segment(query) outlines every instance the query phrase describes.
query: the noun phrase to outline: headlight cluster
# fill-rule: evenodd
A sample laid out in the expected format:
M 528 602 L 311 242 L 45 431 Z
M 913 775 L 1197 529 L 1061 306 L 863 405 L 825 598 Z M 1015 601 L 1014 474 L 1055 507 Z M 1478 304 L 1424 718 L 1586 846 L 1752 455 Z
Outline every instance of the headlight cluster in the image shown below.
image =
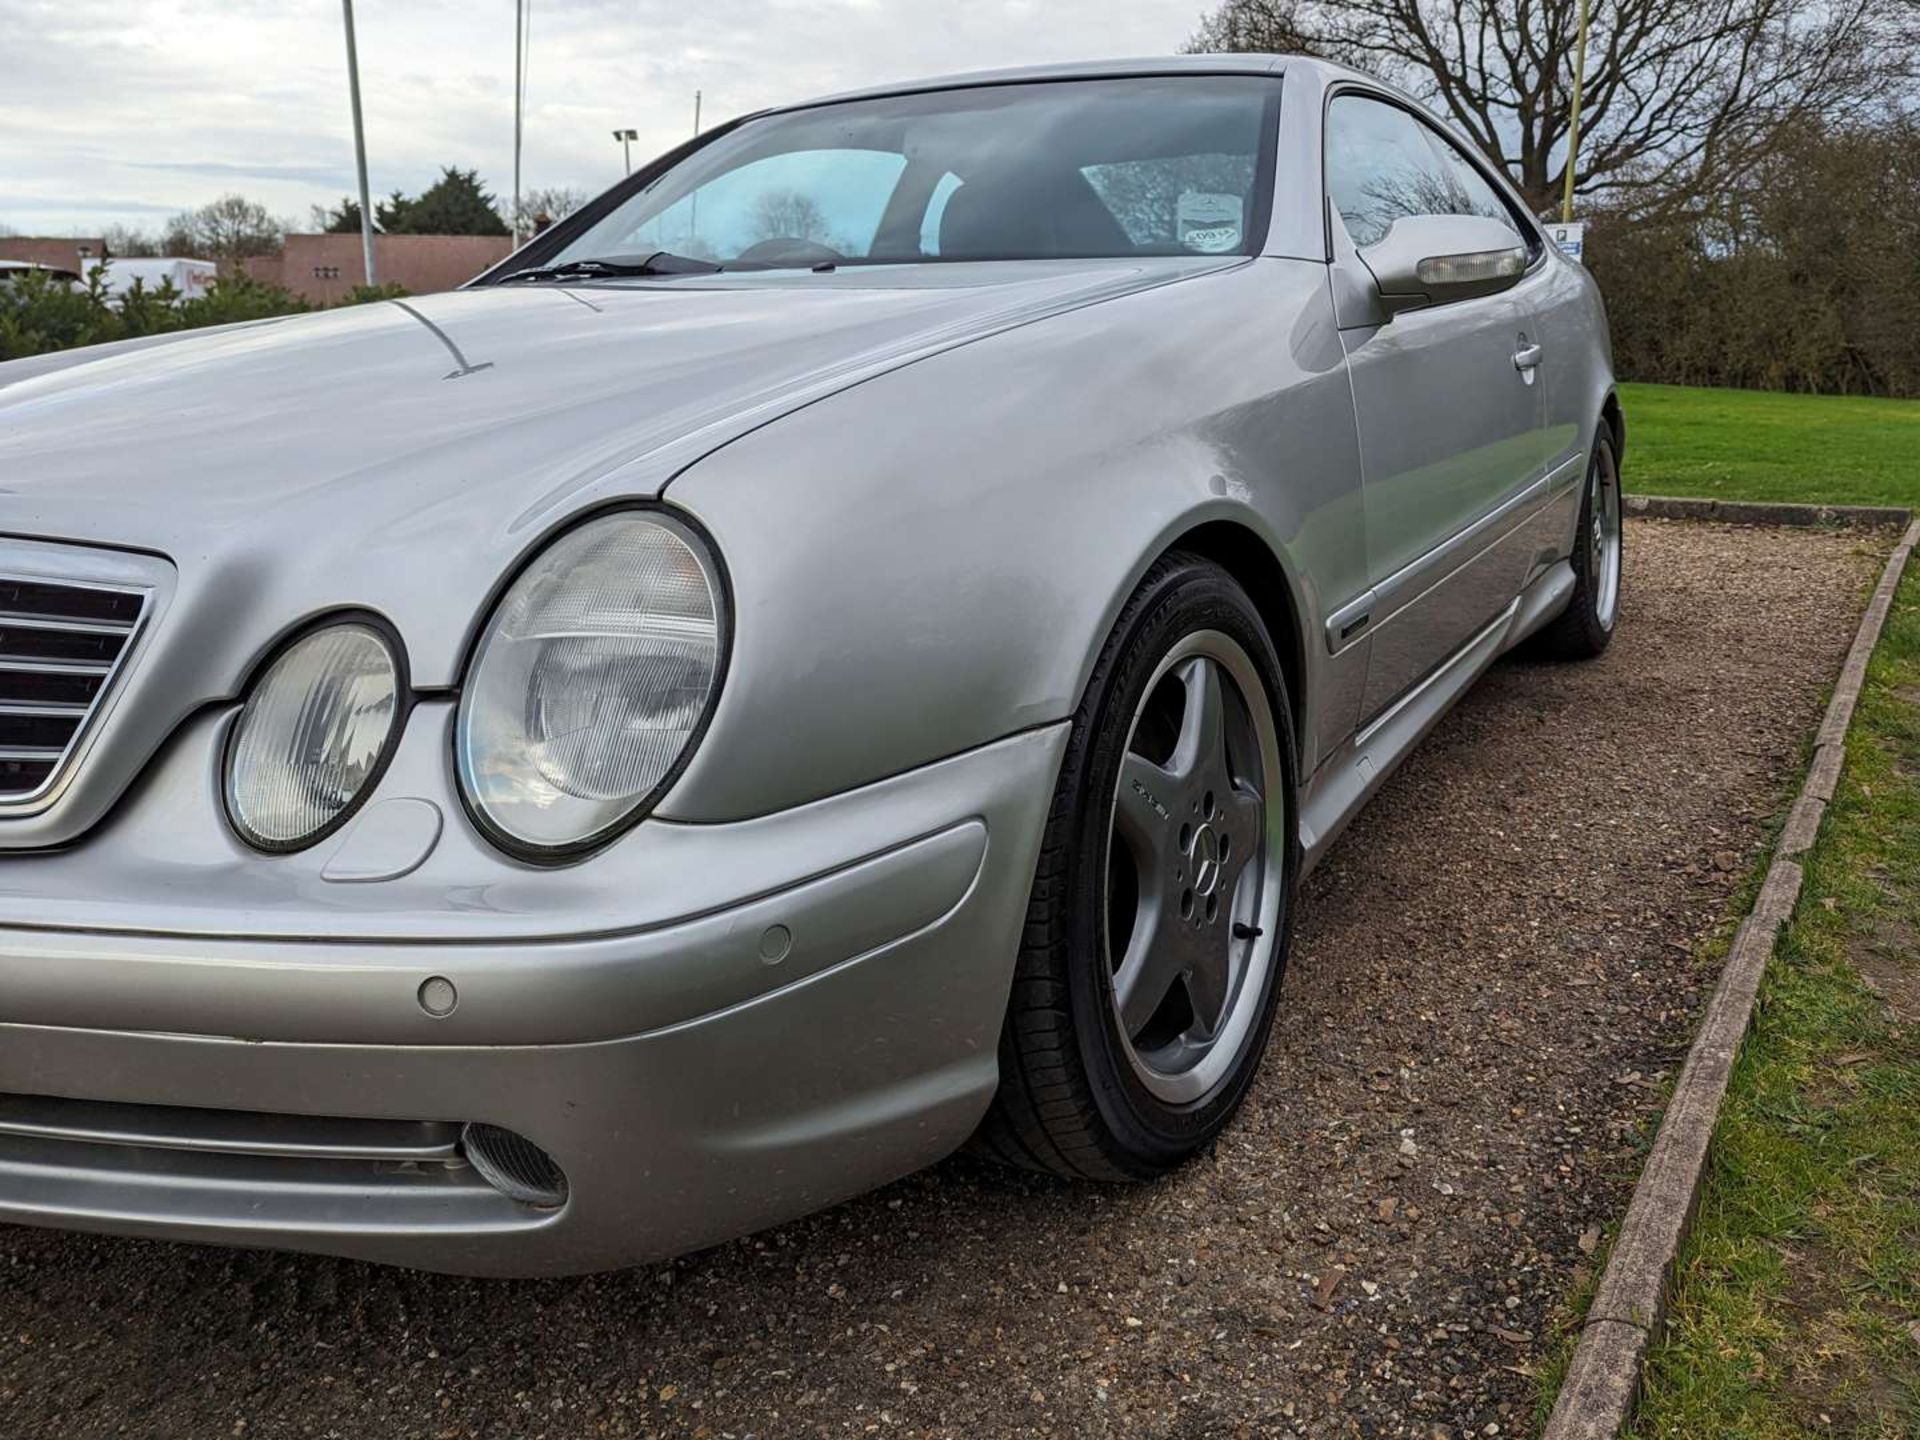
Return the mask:
M 589 521 L 558 539 L 536 558 L 502 597 L 476 651 L 460 705 L 455 753 L 462 790 L 479 821 L 507 848 L 551 857 L 590 847 L 641 816 L 676 774 L 706 718 L 723 656 L 721 589 L 713 560 L 689 528 L 658 512 L 625 512 Z
M 472 657 L 459 704 L 454 759 L 461 793 L 476 822 L 501 848 L 530 859 L 560 859 L 589 850 L 643 817 L 682 769 L 710 714 L 726 654 L 725 598 L 717 562 L 697 531 L 658 511 L 621 511 L 594 518 L 561 535 L 536 556 L 499 600 Z M 399 652 L 380 629 L 357 621 L 314 630 L 281 653 L 256 681 L 229 741 L 225 790 L 233 825 L 248 842 L 265 850 L 301 849 L 337 829 L 372 787 L 397 742 L 405 688 Z
M 364 623 L 341 623 L 308 633 L 281 652 L 257 680 L 230 735 L 224 791 L 230 817 L 242 837 L 260 849 L 278 851 L 302 848 L 332 832 L 350 815 L 386 763 L 398 731 L 402 685 L 397 651 L 381 631 Z

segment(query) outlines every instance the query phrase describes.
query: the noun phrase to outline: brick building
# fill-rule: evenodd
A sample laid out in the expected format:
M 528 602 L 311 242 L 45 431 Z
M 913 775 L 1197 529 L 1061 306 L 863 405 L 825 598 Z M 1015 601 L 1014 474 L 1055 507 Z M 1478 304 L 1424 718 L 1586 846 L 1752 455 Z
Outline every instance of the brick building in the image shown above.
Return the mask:
M 508 237 L 419 235 L 375 235 L 375 261 L 378 278 L 382 284 L 397 284 L 416 295 L 453 289 L 503 259 L 513 248 Z M 247 272 L 258 280 L 281 285 L 316 305 L 336 304 L 364 280 L 362 241 L 357 233 L 341 234 L 289 234 L 280 255 L 259 257 L 246 262 Z
M 0 260 L 15 260 L 65 270 L 84 275 L 87 269 L 102 257 L 106 248 L 104 240 L 98 237 L 46 237 L 0 236 Z
M 375 235 L 376 267 L 381 283 L 397 283 L 413 294 L 426 294 L 453 289 L 503 259 L 513 247 L 507 236 L 409 235 Z M 240 263 L 247 274 L 260 281 L 284 287 L 317 306 L 338 303 L 365 280 L 361 236 L 354 234 L 289 234 L 280 253 L 250 258 Z M 20 260 L 83 274 L 106 253 L 105 241 L 98 237 L 0 237 L 0 260 Z

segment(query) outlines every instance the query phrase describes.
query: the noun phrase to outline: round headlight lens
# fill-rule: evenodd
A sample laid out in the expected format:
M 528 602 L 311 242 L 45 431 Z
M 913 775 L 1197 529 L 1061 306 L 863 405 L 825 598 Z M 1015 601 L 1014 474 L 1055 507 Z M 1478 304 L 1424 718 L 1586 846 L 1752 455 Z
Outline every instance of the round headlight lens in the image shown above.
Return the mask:
M 654 512 L 623 512 L 589 521 L 557 539 L 532 562 L 501 599 L 479 645 L 460 702 L 456 747 L 460 783 L 475 814 L 507 848 L 551 855 L 583 850 L 641 816 L 677 773 L 710 708 L 722 663 L 722 590 L 714 562 L 700 536 L 672 517 Z
M 318 630 L 299 639 L 278 656 L 256 682 L 234 726 L 226 757 L 225 796 L 232 823 L 246 841 L 263 850 L 280 851 L 300 848 L 322 838 L 347 817 L 384 764 L 398 727 L 401 684 L 399 662 L 386 636 L 368 624 L 344 623 Z

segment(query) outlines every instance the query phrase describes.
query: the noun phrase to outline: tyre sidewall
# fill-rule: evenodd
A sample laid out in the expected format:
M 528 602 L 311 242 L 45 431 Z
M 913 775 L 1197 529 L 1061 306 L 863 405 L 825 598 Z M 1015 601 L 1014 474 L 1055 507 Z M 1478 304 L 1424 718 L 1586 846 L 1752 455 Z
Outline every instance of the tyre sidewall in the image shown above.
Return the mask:
M 1586 631 L 1593 653 L 1603 650 L 1610 641 L 1619 621 L 1619 605 L 1617 597 L 1611 623 L 1603 623 L 1599 615 L 1599 577 L 1591 572 L 1591 551 L 1587 542 L 1593 521 L 1593 509 L 1600 478 L 1603 455 L 1612 464 L 1616 488 L 1620 483 L 1617 457 L 1612 437 L 1603 422 L 1591 451 L 1584 479 L 1572 564 L 1576 579 L 1576 590 L 1570 608 L 1579 618 Z M 1624 528 L 1619 544 L 1624 566 Z
M 1274 647 L 1249 598 L 1233 579 L 1210 562 L 1186 558 L 1149 577 L 1149 591 L 1126 633 L 1114 636 L 1115 663 L 1097 676 L 1083 712 L 1094 729 L 1075 780 L 1074 837 L 1065 899 L 1070 998 L 1082 1064 L 1099 1116 L 1127 1156 L 1153 1173 L 1173 1166 L 1216 1134 L 1243 1099 L 1265 1050 L 1288 948 L 1299 863 L 1295 742 L 1285 681 Z M 1254 1023 L 1234 1068 L 1206 1095 L 1187 1105 L 1171 1105 L 1148 1092 L 1135 1072 L 1112 1004 L 1112 977 L 1108 960 L 1105 884 L 1113 800 L 1134 717 L 1159 661 L 1185 636 L 1212 629 L 1230 636 L 1245 650 L 1260 675 L 1278 732 L 1286 815 L 1280 917 Z

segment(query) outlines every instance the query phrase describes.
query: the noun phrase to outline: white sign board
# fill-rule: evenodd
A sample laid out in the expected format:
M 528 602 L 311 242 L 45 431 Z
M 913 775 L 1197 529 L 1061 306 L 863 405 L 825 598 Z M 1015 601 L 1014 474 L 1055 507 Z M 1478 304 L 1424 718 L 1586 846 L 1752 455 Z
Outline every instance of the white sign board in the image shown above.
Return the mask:
M 1583 263 L 1585 221 L 1573 221 L 1564 223 L 1553 223 L 1546 226 L 1549 235 L 1558 248 L 1572 260 Z

